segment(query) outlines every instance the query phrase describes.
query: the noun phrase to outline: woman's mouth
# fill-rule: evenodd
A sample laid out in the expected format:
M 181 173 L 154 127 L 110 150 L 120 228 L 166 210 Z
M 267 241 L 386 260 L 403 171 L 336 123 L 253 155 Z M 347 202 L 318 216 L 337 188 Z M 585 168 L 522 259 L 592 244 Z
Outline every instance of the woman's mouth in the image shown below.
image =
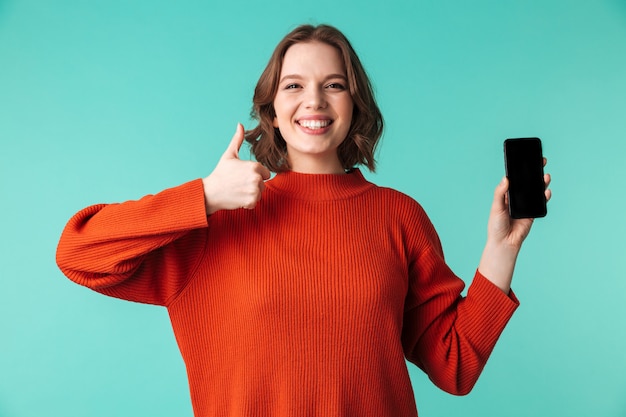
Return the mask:
M 328 119 L 316 120 L 318 119 L 303 119 L 296 122 L 296 123 L 303 128 L 308 131 L 320 132 L 324 130 L 332 124 L 332 120 Z

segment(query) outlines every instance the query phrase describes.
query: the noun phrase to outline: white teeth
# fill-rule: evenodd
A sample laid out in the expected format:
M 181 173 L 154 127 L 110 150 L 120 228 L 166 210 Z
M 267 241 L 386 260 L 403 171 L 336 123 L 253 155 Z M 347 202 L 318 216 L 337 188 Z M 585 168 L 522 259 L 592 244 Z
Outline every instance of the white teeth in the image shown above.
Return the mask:
M 328 126 L 332 122 L 329 120 L 300 120 L 298 123 L 302 126 L 311 129 L 320 129 Z

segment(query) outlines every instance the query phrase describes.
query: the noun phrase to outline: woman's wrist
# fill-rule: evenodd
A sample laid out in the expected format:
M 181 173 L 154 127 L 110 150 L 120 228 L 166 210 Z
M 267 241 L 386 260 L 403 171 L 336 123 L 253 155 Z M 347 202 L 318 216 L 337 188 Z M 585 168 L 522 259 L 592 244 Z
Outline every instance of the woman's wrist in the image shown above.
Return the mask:
M 509 293 L 515 265 L 519 251 L 519 249 L 503 243 L 490 242 L 488 241 L 484 249 L 479 265 L 478 269 L 481 274 L 499 288 L 505 293 Z

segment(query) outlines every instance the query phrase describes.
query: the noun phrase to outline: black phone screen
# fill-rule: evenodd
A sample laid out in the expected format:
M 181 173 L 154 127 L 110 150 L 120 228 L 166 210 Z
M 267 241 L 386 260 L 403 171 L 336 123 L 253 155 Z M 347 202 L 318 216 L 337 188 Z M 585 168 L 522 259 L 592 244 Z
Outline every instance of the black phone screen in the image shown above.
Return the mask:
M 509 181 L 508 199 L 509 203 L 509 213 L 512 218 L 531 218 L 544 217 L 547 213 L 545 193 L 545 185 L 543 177 L 543 160 L 541 140 L 537 138 L 517 138 L 504 140 L 504 146 L 506 173 Z

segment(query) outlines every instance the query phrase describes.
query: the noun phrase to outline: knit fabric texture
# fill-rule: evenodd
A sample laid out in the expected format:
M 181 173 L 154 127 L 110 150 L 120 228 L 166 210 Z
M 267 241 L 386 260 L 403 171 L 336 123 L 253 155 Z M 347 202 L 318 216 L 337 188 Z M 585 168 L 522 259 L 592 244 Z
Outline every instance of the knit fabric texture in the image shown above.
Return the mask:
M 251 210 L 218 211 L 207 218 L 202 181 L 198 179 L 131 202 L 90 206 L 70 218 L 57 248 L 57 263 L 67 278 L 109 296 L 167 307 L 176 339 L 186 366 L 195 417 L 298 417 L 415 417 L 417 412 L 406 360 L 420 367 L 439 388 L 454 394 L 466 394 L 472 389 L 501 333 L 519 303 L 513 293 L 506 295 L 477 271 L 465 297 L 461 293 L 465 285 L 446 265 L 438 236 L 421 206 L 413 199 L 397 191 L 372 184 L 357 169 L 341 176 L 282 172 L 269 181 L 257 207 Z

